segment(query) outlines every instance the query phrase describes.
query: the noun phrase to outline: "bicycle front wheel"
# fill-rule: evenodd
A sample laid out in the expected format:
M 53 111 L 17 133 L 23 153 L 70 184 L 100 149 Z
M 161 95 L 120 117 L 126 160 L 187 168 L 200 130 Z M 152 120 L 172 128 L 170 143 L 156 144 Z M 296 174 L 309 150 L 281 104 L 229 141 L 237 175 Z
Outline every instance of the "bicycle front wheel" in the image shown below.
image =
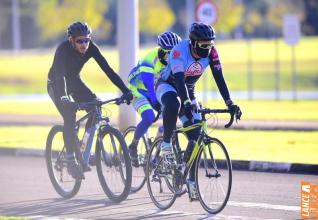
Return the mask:
M 46 163 L 49 176 L 54 188 L 58 194 L 65 198 L 71 198 L 76 195 L 80 188 L 81 184 L 81 180 L 76 180 L 69 174 L 67 170 L 66 149 L 64 145 L 63 134 L 63 126 L 59 125 L 53 126 L 48 135 L 46 145 L 46 150 L 45 155 L 46 159 Z
M 143 135 L 142 137 L 138 144 L 137 149 L 139 162 L 139 166 L 138 167 L 132 166 L 132 179 L 131 192 L 136 192 L 140 190 L 144 185 L 146 181 L 146 175 L 145 173 L 148 148 L 148 145 L 145 137 Z M 135 126 L 129 126 L 124 132 L 124 137 L 127 145 L 128 145 L 133 141 L 134 135 L 136 128 Z
M 230 195 L 232 183 L 232 168 L 231 161 L 229 157 L 228 153 L 223 143 L 219 140 L 215 138 L 211 138 L 211 141 L 206 145 L 202 147 L 198 153 L 196 164 L 196 183 L 200 202 L 203 208 L 208 212 L 212 214 L 216 214 L 223 210 L 226 205 Z
M 96 166 L 99 179 L 101 185 L 105 193 L 109 198 L 111 200 L 115 202 L 120 202 L 127 198 L 131 187 L 131 179 L 132 181 L 131 173 L 132 171 L 130 158 L 124 138 L 119 130 L 109 126 L 105 126 L 107 127 L 101 128 L 96 145 L 95 156 L 96 154 Z
M 154 142 L 152 146 L 148 156 L 146 173 L 147 177 L 147 186 L 150 197 L 153 202 L 159 209 L 163 210 L 167 209 L 172 206 L 177 196 L 172 186 L 173 174 L 172 170 L 167 168 L 163 160 L 163 158 L 160 154 L 160 145 L 162 141 L 162 138 L 157 138 Z

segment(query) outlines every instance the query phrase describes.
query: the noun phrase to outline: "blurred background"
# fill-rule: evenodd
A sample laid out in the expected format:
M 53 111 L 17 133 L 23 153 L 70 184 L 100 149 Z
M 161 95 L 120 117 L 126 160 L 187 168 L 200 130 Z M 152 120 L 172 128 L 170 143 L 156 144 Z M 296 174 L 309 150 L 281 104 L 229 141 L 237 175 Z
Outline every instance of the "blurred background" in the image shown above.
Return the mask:
M 280 1 L 268 0 L 253 1 L 249 0 L 212 0 L 213 8 L 204 8 L 198 13 L 199 5 L 208 1 L 184 0 L 139 0 L 138 4 L 139 16 L 139 32 L 140 46 L 144 48 L 155 46 L 156 36 L 161 32 L 168 30 L 174 31 L 184 38 L 187 38 L 189 25 L 198 18 L 198 14 L 203 14 L 214 27 L 217 35 L 217 46 L 224 66 L 224 70 L 230 89 L 241 92 L 236 94 L 239 98 L 300 99 L 317 98 L 317 67 L 315 63 L 318 59 L 318 52 L 313 48 L 318 48 L 318 42 L 316 37 L 318 33 L 318 2 L 314 0 L 284 0 Z M 81 0 L 50 0 L 46 1 L 34 0 L 1 0 L 0 5 L 0 93 L 46 93 L 43 83 L 52 61 L 54 51 L 57 45 L 66 38 L 65 31 L 68 25 L 76 20 L 87 21 L 93 29 L 93 39 L 102 47 L 110 47 L 105 50 L 105 55 L 114 68 L 118 70 L 117 35 L 117 12 L 118 2 L 114 0 L 93 0 L 89 1 Z M 284 35 L 284 16 L 296 16 L 299 26 L 293 27 Z M 95 84 L 103 77 L 99 70 L 90 66 L 89 71 L 91 75 L 89 81 Z M 296 38 L 293 44 L 286 44 L 286 37 Z M 96 89 L 101 92 L 106 88 L 102 85 L 96 85 Z M 215 89 L 209 84 L 203 87 L 211 92 Z M 146 50 L 140 50 L 141 56 Z
M 169 30 L 174 31 L 184 38 L 188 38 L 188 30 L 191 22 L 202 19 L 210 23 L 216 30 L 216 46 L 219 52 L 224 74 L 233 99 L 240 105 L 243 111 L 241 126 L 227 134 L 220 130 L 217 134 L 231 145 L 240 145 L 230 152 L 234 159 L 248 159 L 308 163 L 318 163 L 318 116 L 317 112 L 318 108 L 318 1 L 314 0 L 212 0 L 138 0 L 139 39 L 140 47 L 138 57 L 142 57 L 147 51 L 156 45 L 156 37 L 161 32 Z M 92 39 L 99 45 L 109 64 L 118 72 L 119 68 L 119 57 L 117 40 L 118 20 L 118 9 L 118 1 L 114 0 L 0 0 L 0 119 L 0 147 L 11 147 L 43 148 L 49 126 L 60 119 L 56 110 L 46 94 L 46 86 L 47 74 L 52 63 L 55 50 L 58 44 L 67 38 L 65 32 L 69 24 L 77 20 L 86 21 L 93 29 Z M 82 77 L 92 90 L 102 97 L 110 97 L 118 92 L 93 60 L 90 60 L 81 72 Z M 209 69 L 197 85 L 197 92 L 205 105 L 224 107 Z M 10 130 L 13 138 L 1 136 Z M 118 111 L 112 107 L 113 116 L 117 116 Z M 16 137 L 18 133 L 25 133 L 24 137 Z M 285 152 L 290 152 L 290 156 L 284 158 Z M 301 149 L 307 149 L 304 153 L 300 153 Z M 278 155 L 273 157 L 273 151 Z

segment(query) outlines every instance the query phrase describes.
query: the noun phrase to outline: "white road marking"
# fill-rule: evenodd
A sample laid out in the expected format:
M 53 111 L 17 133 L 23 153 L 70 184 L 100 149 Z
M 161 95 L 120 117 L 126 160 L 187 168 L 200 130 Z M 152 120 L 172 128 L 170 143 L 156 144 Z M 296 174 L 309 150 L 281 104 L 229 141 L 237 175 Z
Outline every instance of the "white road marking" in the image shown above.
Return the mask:
M 300 207 L 298 206 L 292 206 L 280 205 L 276 205 L 264 203 L 257 203 L 241 202 L 229 201 L 226 205 L 239 207 L 252 208 L 256 208 L 267 209 L 278 210 L 291 211 L 295 211 L 299 212 L 300 211 Z
M 206 213 L 184 212 L 182 211 L 171 211 L 167 210 L 156 214 L 155 218 L 158 219 L 164 219 L 165 216 L 171 218 L 175 215 L 175 217 L 179 219 L 179 217 L 193 217 L 189 219 L 191 219 L 195 218 L 198 219 L 202 219 L 225 220 L 283 220 L 281 219 L 265 218 L 253 217 L 243 216 L 233 215 L 215 214 L 217 215 Z M 158 212 L 158 210 L 156 209 L 148 209 L 147 208 L 147 212 L 152 213 Z M 138 209 L 135 211 L 140 211 L 145 212 L 146 210 L 142 209 Z

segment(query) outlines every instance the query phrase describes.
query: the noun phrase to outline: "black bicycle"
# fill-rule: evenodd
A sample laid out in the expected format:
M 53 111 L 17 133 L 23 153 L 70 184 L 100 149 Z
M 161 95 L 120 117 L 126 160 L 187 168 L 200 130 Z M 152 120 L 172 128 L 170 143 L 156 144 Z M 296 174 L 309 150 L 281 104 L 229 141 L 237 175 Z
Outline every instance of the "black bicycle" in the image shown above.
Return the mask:
M 89 108 L 93 109 L 76 121 L 76 130 L 78 134 L 81 127 L 88 118 L 92 118 L 92 123 L 91 130 L 86 146 L 85 151 L 79 144 L 75 151 L 76 158 L 83 169 L 87 168 L 94 138 L 96 133 L 95 159 L 97 172 L 100 183 L 106 195 L 114 202 L 120 202 L 127 198 L 130 191 L 132 177 L 131 176 L 132 169 L 128 150 L 123 136 L 120 131 L 111 125 L 109 117 L 102 117 L 103 104 L 120 104 L 125 102 L 120 98 L 103 101 L 98 101 L 83 103 L 78 103 L 78 110 L 83 110 Z M 54 125 L 51 129 L 48 135 L 46 145 L 46 158 L 47 168 L 51 182 L 58 194 L 65 198 L 70 198 L 76 195 L 81 185 L 81 180 L 76 180 L 68 173 L 67 169 L 66 150 L 63 139 L 63 125 Z M 79 141 L 83 147 L 83 140 Z
M 136 192 L 140 190 L 142 188 L 146 181 L 146 163 L 148 154 L 153 142 L 154 141 L 156 137 L 152 137 L 148 132 L 146 134 L 142 136 L 140 141 L 139 142 L 137 147 L 138 151 L 138 157 L 139 165 L 137 166 L 132 166 L 132 177 L 131 192 Z M 136 126 L 130 126 L 123 131 L 123 135 L 125 139 L 127 145 L 131 143 L 133 139 L 136 128 Z M 153 123 L 154 123 L 158 120 L 161 113 L 162 112 L 158 112 L 155 118 Z M 156 136 L 161 135 L 162 131 L 161 132 L 159 127 Z
M 214 214 L 219 213 L 226 205 L 230 195 L 232 183 L 232 167 L 230 158 L 225 146 L 221 141 L 216 138 L 210 137 L 207 132 L 207 122 L 206 115 L 214 113 L 229 113 L 231 116 L 230 122 L 224 126 L 227 128 L 231 126 L 235 117 L 240 120 L 240 113 L 226 109 L 210 109 L 206 108 L 199 110 L 202 116 L 202 122 L 187 127 L 174 130 L 172 138 L 172 144 L 174 155 L 174 161 L 168 163 L 163 159 L 160 147 L 163 138 L 156 139 L 148 155 L 146 174 L 147 176 L 147 185 L 149 194 L 154 204 L 160 209 L 165 210 L 172 206 L 177 197 L 183 194 L 187 176 L 191 167 L 195 165 L 195 182 L 197 190 L 198 198 L 203 208 L 208 212 Z M 202 129 L 187 163 L 183 161 L 183 151 L 181 151 L 178 135 L 200 127 Z M 190 202 L 192 199 L 189 194 Z

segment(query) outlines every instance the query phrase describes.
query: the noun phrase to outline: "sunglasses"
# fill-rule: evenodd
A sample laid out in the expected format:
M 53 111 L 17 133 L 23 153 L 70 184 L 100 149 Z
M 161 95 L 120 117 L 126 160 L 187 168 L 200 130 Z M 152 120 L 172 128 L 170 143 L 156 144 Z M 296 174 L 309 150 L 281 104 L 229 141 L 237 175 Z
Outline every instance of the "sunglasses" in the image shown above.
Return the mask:
M 77 39 L 75 42 L 79 44 L 86 44 L 90 42 L 90 38 L 84 38 L 82 39 Z
M 214 42 L 206 43 L 197 42 L 197 46 L 202 49 L 210 49 L 214 46 Z
M 159 48 L 165 53 L 170 54 L 171 50 L 166 50 L 168 49 Z

